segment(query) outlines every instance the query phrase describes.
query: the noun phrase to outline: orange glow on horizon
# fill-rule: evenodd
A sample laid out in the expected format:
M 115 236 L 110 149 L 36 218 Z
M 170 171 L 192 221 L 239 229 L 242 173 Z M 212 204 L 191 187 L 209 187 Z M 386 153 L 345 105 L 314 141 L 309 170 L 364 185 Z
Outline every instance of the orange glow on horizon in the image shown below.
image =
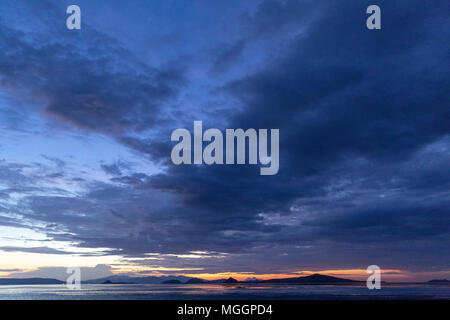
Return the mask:
M 261 280 L 288 278 L 307 276 L 314 274 L 318 274 L 338 277 L 342 277 L 357 280 L 366 280 L 368 276 L 365 269 L 340 269 L 336 270 L 318 270 L 312 271 L 308 270 L 302 271 L 296 271 L 289 273 L 256 274 L 252 272 L 232 272 L 210 273 L 193 273 L 176 274 L 178 275 L 182 275 L 187 277 L 200 278 L 207 280 L 214 280 L 232 277 L 237 280 L 242 281 L 248 278 L 252 278 L 254 277 Z M 381 270 L 381 272 L 385 276 L 398 276 L 405 275 L 403 271 L 395 269 Z
M 337 269 L 315 270 L 298 270 L 289 272 L 275 273 L 256 273 L 251 271 L 233 272 L 225 272 L 209 273 L 203 268 L 197 268 L 189 267 L 185 268 L 154 266 L 131 265 L 121 264 L 110 264 L 112 274 L 117 275 L 125 275 L 133 277 L 154 276 L 183 276 L 191 278 L 200 278 L 206 280 L 211 280 L 226 279 L 231 277 L 239 281 L 243 281 L 249 278 L 255 278 L 261 280 L 302 277 L 317 274 L 332 276 L 354 280 L 365 281 L 369 275 L 366 273 L 366 269 Z M 430 271 L 420 271 L 414 272 L 398 269 L 381 269 L 382 277 L 382 281 L 395 282 L 421 282 L 428 281 L 432 279 L 439 279 L 450 278 L 450 270 Z M 0 278 L 20 276 L 21 273 L 39 270 L 42 267 L 19 266 L 11 264 L 9 265 L 0 265 Z M 83 267 L 92 267 L 90 266 L 80 266 Z

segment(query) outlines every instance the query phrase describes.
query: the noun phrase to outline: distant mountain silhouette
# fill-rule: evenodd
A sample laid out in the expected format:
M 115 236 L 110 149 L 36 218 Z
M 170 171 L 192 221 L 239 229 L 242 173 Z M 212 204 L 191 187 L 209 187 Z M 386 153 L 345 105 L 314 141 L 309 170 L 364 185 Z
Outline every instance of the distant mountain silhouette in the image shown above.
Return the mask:
M 92 280 L 82 281 L 82 284 L 162 284 L 183 284 L 222 283 L 228 284 L 233 283 L 250 283 L 254 284 L 261 283 L 286 284 L 306 284 L 310 285 L 331 284 L 353 284 L 364 283 L 364 281 L 360 281 L 317 274 L 307 276 L 297 277 L 265 280 L 249 279 L 245 281 L 239 281 L 231 277 L 227 279 L 207 280 L 196 278 L 190 278 L 182 276 L 157 276 L 135 277 L 116 275 Z M 65 282 L 60 280 L 48 278 L 0 278 L 0 285 L 47 285 L 64 284 Z M 450 285 L 450 280 L 444 279 L 435 279 L 425 282 L 429 284 L 439 284 Z
M 356 283 L 360 283 L 363 281 L 359 281 L 341 278 L 330 276 L 318 274 L 309 275 L 309 276 L 289 278 L 275 279 L 256 281 L 259 283 L 286 283 L 307 284 L 323 284 Z
M 173 280 L 175 279 L 181 281 L 179 282 L 184 282 L 190 279 L 190 278 L 182 276 L 154 276 L 138 277 L 134 277 L 119 275 L 110 276 L 91 280 L 82 281 L 83 284 L 101 284 L 107 281 L 110 281 L 115 284 L 120 283 L 127 283 L 150 284 L 160 284 L 167 280 Z
M 167 280 L 162 282 L 162 284 L 182 284 L 182 282 L 178 280 L 174 279 L 172 280 Z
M 103 284 L 134 284 L 136 283 L 130 282 L 114 282 L 110 280 L 107 280 L 102 283 Z
M 444 279 L 434 279 L 429 281 L 426 283 L 433 284 L 450 284 L 450 280 Z
M 0 278 L 0 285 L 43 285 L 50 284 L 48 285 L 55 284 L 64 284 L 65 282 L 59 280 L 47 278 Z
M 205 280 L 205 283 L 223 283 L 228 279 L 217 279 L 215 280 Z
M 189 278 L 181 276 L 173 277 L 155 277 L 153 276 L 147 277 L 112 276 L 110 277 L 92 280 L 83 283 L 93 283 L 100 284 L 105 282 L 114 284 L 123 283 L 155 284 L 180 284 L 184 283 L 189 284 L 216 283 L 224 283 L 228 284 L 233 283 L 237 283 L 241 282 L 233 278 L 213 280 L 210 281 L 198 278 Z M 262 280 L 253 279 L 249 281 L 242 281 L 241 283 L 274 283 L 303 284 L 352 284 L 363 283 L 360 281 L 353 280 L 318 274 L 315 274 L 307 276 L 289 278 Z
M 192 278 L 185 282 L 187 284 L 198 284 L 208 282 L 202 279 L 196 278 Z
M 231 277 L 229 278 L 222 283 L 238 283 L 239 281 Z

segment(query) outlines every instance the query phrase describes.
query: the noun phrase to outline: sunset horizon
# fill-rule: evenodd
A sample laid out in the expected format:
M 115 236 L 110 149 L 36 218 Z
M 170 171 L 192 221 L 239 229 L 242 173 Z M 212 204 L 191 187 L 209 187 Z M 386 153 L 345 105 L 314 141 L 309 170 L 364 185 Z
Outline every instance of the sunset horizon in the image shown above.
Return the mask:
M 226 271 L 211 273 L 203 273 L 203 268 L 199 267 L 181 270 L 174 268 L 155 267 L 153 268 L 139 268 L 135 266 L 127 266 L 113 267 L 106 265 L 97 265 L 93 267 L 85 266 L 80 266 L 83 274 L 86 272 L 87 276 L 83 276 L 83 280 L 93 280 L 113 276 L 144 277 L 176 277 L 197 278 L 205 280 L 219 280 L 231 277 L 239 281 L 279 279 L 301 277 L 316 274 L 325 275 L 361 281 L 366 281 L 368 274 L 367 270 L 363 268 L 357 269 L 328 269 L 298 270 L 269 273 L 257 273 L 250 271 Z M 67 267 L 62 266 L 46 267 L 23 269 L 15 268 L 5 269 L 4 267 L 0 273 L 0 278 L 53 278 L 58 280 L 65 281 L 67 277 Z M 450 278 L 450 271 L 424 272 L 410 272 L 405 270 L 393 269 L 381 269 L 383 281 L 390 282 L 425 282 L 438 279 L 446 279 Z
M 0 300 L 209 300 L 397 300 L 450 300 L 450 91 L 448 3 L 444 0 L 352 1 L 314 0 L 0 0 Z

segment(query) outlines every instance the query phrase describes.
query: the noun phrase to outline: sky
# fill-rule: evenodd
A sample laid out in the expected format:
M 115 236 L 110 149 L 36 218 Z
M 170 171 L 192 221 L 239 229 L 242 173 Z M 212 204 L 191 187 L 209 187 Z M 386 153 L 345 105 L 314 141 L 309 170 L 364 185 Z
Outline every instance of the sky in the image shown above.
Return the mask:
M 449 32 L 448 5 L 445 1 L 336 1 L 288 0 L 210 1 L 202 0 L 130 1 L 0 0 L 0 277 L 46 276 L 64 278 L 65 267 L 82 267 L 84 279 L 116 274 L 141 275 L 183 275 L 213 279 L 233 276 L 239 279 L 296 276 L 317 272 L 363 280 L 368 265 L 380 265 L 386 280 L 408 281 L 450 277 L 450 185 Z M 259 165 L 174 165 L 171 160 L 171 132 L 178 128 L 192 129 L 194 120 L 203 121 L 203 128 L 279 128 L 280 166 L 276 176 L 260 176 Z M 81 8 L 81 30 L 66 29 L 66 7 L 74 3 Z M 366 7 L 376 3 L 381 9 L 381 30 L 366 29 Z

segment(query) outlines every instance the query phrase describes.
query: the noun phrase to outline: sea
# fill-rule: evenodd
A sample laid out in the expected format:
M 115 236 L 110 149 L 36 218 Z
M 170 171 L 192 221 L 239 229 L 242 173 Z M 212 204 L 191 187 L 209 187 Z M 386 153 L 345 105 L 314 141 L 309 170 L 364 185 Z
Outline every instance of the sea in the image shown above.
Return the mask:
M 376 299 L 389 300 L 422 300 L 427 299 L 450 300 L 450 285 L 404 284 L 396 284 L 382 285 L 381 289 L 369 290 L 366 286 L 344 285 L 311 285 L 261 284 L 140 284 L 82 284 L 80 289 L 71 290 L 64 285 L 0 285 L 0 300 L 213 300 L 263 300 L 267 299 L 284 300 L 372 300 Z

